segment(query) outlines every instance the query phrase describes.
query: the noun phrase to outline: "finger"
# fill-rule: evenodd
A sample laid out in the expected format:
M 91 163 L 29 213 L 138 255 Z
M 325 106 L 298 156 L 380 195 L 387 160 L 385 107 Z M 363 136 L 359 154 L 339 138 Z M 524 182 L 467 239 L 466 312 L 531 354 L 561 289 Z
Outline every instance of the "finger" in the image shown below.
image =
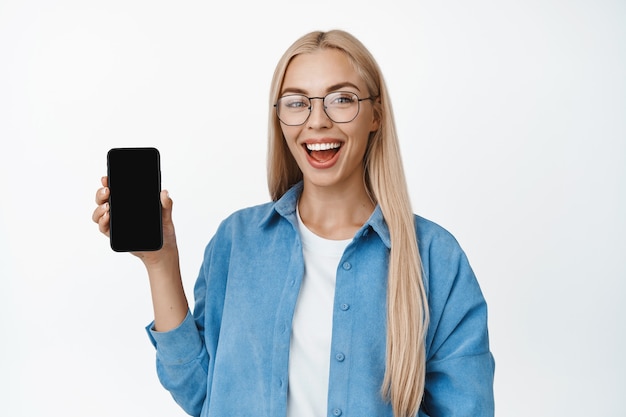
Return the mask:
M 163 189 L 160 193 L 160 198 L 162 206 L 167 209 L 171 209 L 173 204 L 173 201 L 170 196 L 168 191 Z
M 109 188 L 107 187 L 102 187 L 96 192 L 96 196 L 95 201 L 97 205 L 101 205 L 106 202 L 108 201 L 109 195 Z
M 104 187 L 108 187 L 108 176 L 104 176 L 102 177 L 101 178 L 101 182 L 103 186 Z
M 109 204 L 108 202 L 104 202 L 104 203 L 97 206 L 92 215 L 92 219 L 95 223 L 99 223 L 101 218 L 106 214 L 108 215 L 109 211 Z
M 160 194 L 161 203 L 162 207 L 163 219 L 164 223 L 172 223 L 172 214 L 173 200 L 171 199 L 167 190 L 162 190 Z
M 109 212 L 108 210 L 104 212 L 104 214 L 99 218 L 98 223 L 100 232 L 106 235 L 107 236 L 109 236 L 110 224 Z

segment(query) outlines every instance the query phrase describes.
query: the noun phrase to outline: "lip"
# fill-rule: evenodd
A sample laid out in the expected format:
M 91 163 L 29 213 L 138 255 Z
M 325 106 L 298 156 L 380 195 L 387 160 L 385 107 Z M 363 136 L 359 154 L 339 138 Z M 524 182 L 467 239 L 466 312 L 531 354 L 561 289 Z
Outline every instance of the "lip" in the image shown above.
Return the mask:
M 345 141 L 337 139 L 331 138 L 321 138 L 319 139 L 308 139 L 302 142 L 302 147 L 305 154 L 307 160 L 312 167 L 318 169 L 326 169 L 330 168 L 336 164 Z M 317 160 L 312 157 L 307 148 L 307 145 L 324 144 L 335 144 L 337 143 L 340 145 L 336 153 L 328 160 L 322 162 Z

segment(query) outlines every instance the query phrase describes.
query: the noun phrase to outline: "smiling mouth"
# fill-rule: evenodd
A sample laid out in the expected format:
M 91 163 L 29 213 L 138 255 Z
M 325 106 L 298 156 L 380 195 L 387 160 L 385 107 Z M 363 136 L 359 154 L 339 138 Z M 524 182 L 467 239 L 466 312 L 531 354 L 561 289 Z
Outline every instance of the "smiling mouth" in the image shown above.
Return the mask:
M 309 143 L 305 144 L 305 148 L 310 157 L 318 162 L 322 163 L 328 161 L 334 157 L 341 147 L 341 143 L 337 142 L 331 143 Z

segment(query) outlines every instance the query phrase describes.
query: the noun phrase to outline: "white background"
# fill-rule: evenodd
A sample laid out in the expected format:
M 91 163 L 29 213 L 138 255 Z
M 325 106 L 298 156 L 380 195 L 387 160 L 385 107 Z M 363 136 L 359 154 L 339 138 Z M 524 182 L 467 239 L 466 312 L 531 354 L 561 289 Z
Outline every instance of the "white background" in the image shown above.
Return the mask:
M 184 416 L 158 382 L 154 368 L 154 352 L 142 328 L 152 319 L 148 283 L 141 263 L 130 255 L 114 253 L 90 219 L 100 178 L 106 172 L 106 150 L 119 146 L 157 146 L 162 154 L 163 187 L 172 193 L 185 287 L 192 289 L 205 245 L 220 221 L 233 210 L 266 201 L 265 162 L 269 83 L 275 65 L 286 46 L 311 29 L 344 28 L 359 37 L 379 60 L 391 92 L 415 211 L 452 231 L 467 252 L 489 304 L 491 344 L 496 360 L 496 410 L 498 416 L 624 416 L 626 299 L 626 2 L 605 0 L 349 1 L 229 1 L 216 6 L 202 1 L 69 1 L 1 0 L 0 15 L 0 416 Z

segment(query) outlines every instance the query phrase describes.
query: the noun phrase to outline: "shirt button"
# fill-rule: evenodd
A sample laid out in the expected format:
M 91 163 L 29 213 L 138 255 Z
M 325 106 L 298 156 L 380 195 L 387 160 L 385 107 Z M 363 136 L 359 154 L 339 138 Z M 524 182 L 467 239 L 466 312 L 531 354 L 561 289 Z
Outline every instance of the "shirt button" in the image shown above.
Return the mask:
M 340 306 L 340 309 L 344 311 L 348 310 L 350 306 L 346 303 L 342 303 Z
M 345 357 L 346 356 L 342 353 L 337 353 L 335 357 L 337 361 L 341 362 L 344 361 Z
M 336 416 L 340 416 L 342 414 L 342 410 L 338 408 L 335 408 L 333 411 L 333 415 Z
M 347 262 L 344 262 L 342 266 L 344 270 L 348 270 L 351 269 L 352 266 L 351 263 Z

